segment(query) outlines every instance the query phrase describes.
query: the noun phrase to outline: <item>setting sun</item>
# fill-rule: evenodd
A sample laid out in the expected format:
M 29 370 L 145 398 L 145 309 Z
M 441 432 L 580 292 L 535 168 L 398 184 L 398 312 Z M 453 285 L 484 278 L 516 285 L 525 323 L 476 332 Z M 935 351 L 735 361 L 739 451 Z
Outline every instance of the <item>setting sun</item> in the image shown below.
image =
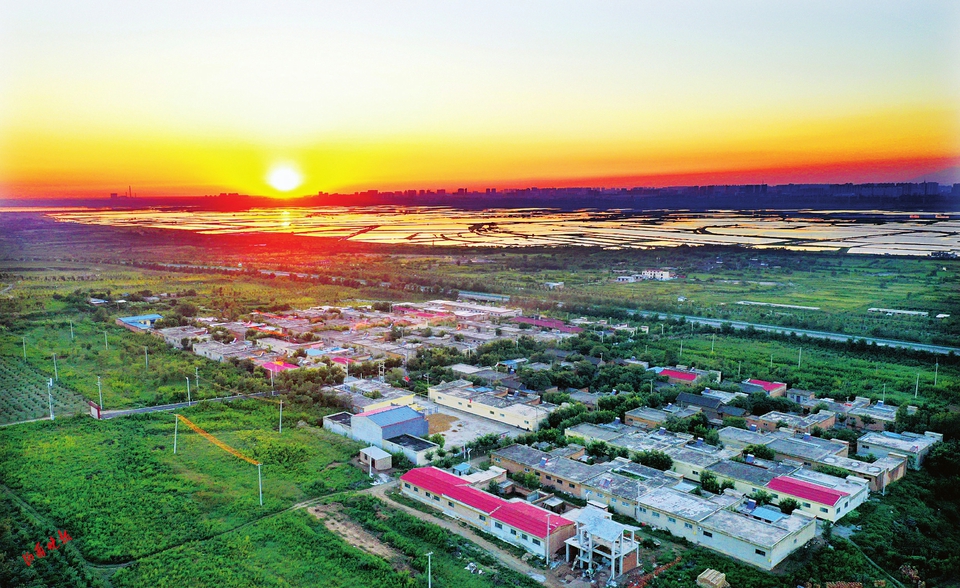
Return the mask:
M 272 168 L 268 174 L 267 181 L 273 188 L 281 192 L 288 192 L 298 187 L 302 184 L 303 180 L 302 174 L 296 169 L 289 165 L 277 165 Z

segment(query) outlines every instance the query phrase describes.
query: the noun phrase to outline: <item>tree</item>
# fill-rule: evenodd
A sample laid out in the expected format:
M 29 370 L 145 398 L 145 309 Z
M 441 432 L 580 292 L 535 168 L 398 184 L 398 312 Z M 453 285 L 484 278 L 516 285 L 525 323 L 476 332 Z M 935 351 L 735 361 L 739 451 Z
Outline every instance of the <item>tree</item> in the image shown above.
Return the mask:
M 442 449 L 445 444 L 445 437 L 439 433 L 428 436 L 428 440 L 438 445 Z
M 667 454 L 658 450 L 643 450 L 645 451 L 636 452 L 633 457 L 633 461 L 662 471 L 668 471 L 672 466 L 672 458 Z
M 800 508 L 800 504 L 797 500 L 788 497 L 781 500 L 779 504 L 780 509 L 784 514 L 789 515 L 796 509 Z
M 773 498 L 772 494 L 761 489 L 757 489 L 750 497 L 760 506 L 772 503 Z
M 715 474 L 710 471 L 703 471 L 700 476 L 701 487 L 706 491 L 715 494 L 720 493 L 720 485 Z
M 761 459 L 773 460 L 775 457 L 775 451 L 766 445 L 756 444 L 752 444 L 745 447 L 742 453 L 745 456 L 749 454 Z

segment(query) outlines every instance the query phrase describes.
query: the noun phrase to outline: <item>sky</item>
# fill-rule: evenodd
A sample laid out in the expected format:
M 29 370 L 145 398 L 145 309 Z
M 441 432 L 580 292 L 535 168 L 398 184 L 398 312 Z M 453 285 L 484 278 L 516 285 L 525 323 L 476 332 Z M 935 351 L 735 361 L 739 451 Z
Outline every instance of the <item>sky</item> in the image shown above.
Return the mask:
M 241 193 L 283 197 L 327 191 L 550 186 L 650 186 L 723 183 L 856 182 L 913 180 L 960 164 L 960 1 L 715 0 L 538 2 L 500 1 L 323 2 L 171 1 L 0 1 L 0 198 L 90 197 L 131 190 L 141 196 Z

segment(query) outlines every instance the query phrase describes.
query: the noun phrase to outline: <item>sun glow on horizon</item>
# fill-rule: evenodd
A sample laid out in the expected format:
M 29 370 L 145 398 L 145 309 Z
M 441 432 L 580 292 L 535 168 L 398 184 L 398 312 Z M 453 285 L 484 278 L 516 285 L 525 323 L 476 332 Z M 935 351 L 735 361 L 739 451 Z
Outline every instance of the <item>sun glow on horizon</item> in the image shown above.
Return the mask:
M 303 184 L 303 177 L 300 171 L 290 164 L 279 164 L 272 167 L 268 173 L 267 178 L 268 184 L 278 191 L 283 192 L 289 192 L 297 188 Z
M 86 0 L 45 3 L 9 3 L 0 34 L 0 104 L 0 198 L 103 197 L 132 185 L 141 196 L 179 196 L 232 193 L 289 198 L 300 193 L 579 185 L 624 186 L 668 184 L 909 181 L 950 170 L 960 162 L 960 5 L 956 0 L 878 0 L 765 2 L 691 0 L 689 4 L 562 2 L 546 13 L 535 5 L 496 0 L 462 4 L 427 0 L 416 9 L 375 0 L 372 4 L 278 1 L 226 9 L 216 0 L 113 4 Z

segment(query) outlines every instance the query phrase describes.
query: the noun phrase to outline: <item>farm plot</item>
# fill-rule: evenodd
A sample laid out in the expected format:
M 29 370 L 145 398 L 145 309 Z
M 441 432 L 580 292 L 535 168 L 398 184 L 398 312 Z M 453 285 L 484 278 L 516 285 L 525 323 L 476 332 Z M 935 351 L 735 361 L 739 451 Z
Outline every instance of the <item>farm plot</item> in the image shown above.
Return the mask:
M 49 417 L 48 392 L 48 377 L 20 359 L 8 356 L 0 356 L 0 421 L 0 425 L 20 422 Z M 88 409 L 86 400 L 80 395 L 56 382 L 52 390 L 54 416 L 65 417 L 84 412 Z

